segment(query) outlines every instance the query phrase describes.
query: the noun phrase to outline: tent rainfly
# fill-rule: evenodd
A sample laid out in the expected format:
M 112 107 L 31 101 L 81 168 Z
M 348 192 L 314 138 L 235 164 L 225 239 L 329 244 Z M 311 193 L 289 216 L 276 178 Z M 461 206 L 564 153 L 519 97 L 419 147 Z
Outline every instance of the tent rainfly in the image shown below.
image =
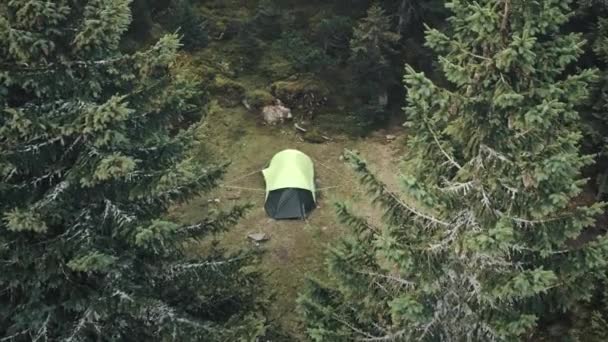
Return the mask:
M 267 168 L 262 171 L 266 184 L 266 194 L 265 209 L 268 215 L 275 219 L 304 219 L 310 211 L 316 207 L 315 187 L 314 180 L 314 167 L 311 158 L 298 150 L 288 149 L 277 153 L 273 156 Z

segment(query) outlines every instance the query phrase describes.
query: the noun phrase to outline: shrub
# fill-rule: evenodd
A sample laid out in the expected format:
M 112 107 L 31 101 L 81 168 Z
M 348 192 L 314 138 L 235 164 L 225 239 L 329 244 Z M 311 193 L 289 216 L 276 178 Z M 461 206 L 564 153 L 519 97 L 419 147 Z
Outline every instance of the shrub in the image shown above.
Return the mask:
M 167 17 L 163 21 L 170 30 L 177 31 L 182 37 L 181 42 L 185 50 L 190 51 L 206 47 L 209 42 L 209 35 L 206 26 L 205 20 L 201 15 L 197 13 L 196 8 L 192 5 L 191 0 L 178 0 L 169 8 Z
M 270 40 L 278 38 L 281 34 L 281 15 L 279 10 L 273 4 L 271 0 L 264 0 L 259 3 L 252 21 L 254 30 L 257 36 L 263 39 Z
M 271 91 L 274 96 L 280 99 L 290 107 L 304 109 L 310 113 L 316 108 L 325 103 L 330 93 L 329 88 L 324 84 L 310 75 L 303 75 L 298 78 L 294 78 L 284 81 L 280 81 L 276 82 L 271 85 Z
M 236 38 L 236 42 L 237 52 L 242 63 L 240 63 L 244 70 L 250 70 L 255 68 L 259 63 L 264 51 L 263 46 L 263 42 L 254 34 L 252 24 L 246 24 L 240 30 Z
M 291 62 L 279 53 L 271 48 L 266 51 L 260 61 L 259 68 L 262 73 L 272 79 L 284 79 L 294 74 L 296 71 L 294 67 Z
M 314 36 L 325 52 L 329 55 L 341 61 L 348 59 L 350 53 L 349 48 L 349 42 L 352 36 L 353 30 L 353 23 L 350 18 L 342 16 L 334 16 L 334 17 L 323 19 L 314 26 Z
M 264 90 L 257 89 L 252 91 L 247 92 L 246 97 L 247 102 L 252 108 L 259 109 L 265 106 L 273 104 L 275 98 L 268 92 Z
M 306 142 L 318 144 L 323 143 L 326 141 L 323 137 L 323 135 L 318 129 L 313 127 L 306 132 L 304 133 L 303 138 Z
M 216 75 L 216 77 L 213 85 L 210 90 L 215 94 L 219 95 L 219 101 L 221 105 L 228 106 L 235 106 L 239 104 L 244 97 L 245 91 L 244 86 L 240 83 L 236 81 L 226 78 L 221 75 Z
M 294 33 L 283 34 L 280 40 L 273 43 L 273 47 L 283 55 L 294 67 L 297 71 L 304 72 L 311 72 L 318 71 L 334 64 L 333 59 L 326 54 L 319 48 L 313 45 L 306 39 L 302 35 Z

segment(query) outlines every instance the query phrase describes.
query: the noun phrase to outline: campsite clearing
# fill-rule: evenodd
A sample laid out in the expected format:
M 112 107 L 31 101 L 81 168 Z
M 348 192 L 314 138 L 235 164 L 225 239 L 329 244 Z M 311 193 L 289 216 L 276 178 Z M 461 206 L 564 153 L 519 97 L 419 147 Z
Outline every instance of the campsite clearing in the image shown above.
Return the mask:
M 266 286 L 275 294 L 270 307 L 271 318 L 287 331 L 303 331 L 296 312 L 296 298 L 307 274 L 317 274 L 324 266 L 325 247 L 343 233 L 343 229 L 336 219 L 333 202 L 344 201 L 357 208 L 358 214 L 377 220 L 380 215 L 369 207 L 369 199 L 360 186 L 354 173 L 340 157 L 345 148 L 357 150 L 370 163 L 381 179 L 392 185 L 396 184 L 396 166 L 389 161 L 399 159 L 394 156 L 400 143 L 386 144 L 385 131 L 365 139 L 352 139 L 337 135 L 332 141 L 324 144 L 313 144 L 300 141 L 291 123 L 274 127 L 263 125 L 242 107 L 222 108 L 215 106 L 206 119 L 207 123 L 199 133 L 206 146 L 194 156 L 199 158 L 231 161 L 224 183 L 232 187 L 219 188 L 213 192 L 172 210 L 171 215 L 189 224 L 205 217 L 206 210 L 229 207 L 237 203 L 253 203 L 254 207 L 240 223 L 217 238 L 226 249 L 249 247 L 264 249 L 260 262 L 261 271 L 265 273 Z M 277 220 L 270 219 L 264 209 L 264 179 L 260 171 L 268 164 L 274 154 L 286 148 L 293 148 L 301 151 L 311 157 L 315 165 L 315 178 L 319 181 L 318 188 L 336 187 L 321 192 L 318 197 L 318 206 L 305 221 Z M 264 233 L 271 238 L 258 248 L 247 237 L 250 233 Z M 294 341 L 302 336 L 293 336 Z

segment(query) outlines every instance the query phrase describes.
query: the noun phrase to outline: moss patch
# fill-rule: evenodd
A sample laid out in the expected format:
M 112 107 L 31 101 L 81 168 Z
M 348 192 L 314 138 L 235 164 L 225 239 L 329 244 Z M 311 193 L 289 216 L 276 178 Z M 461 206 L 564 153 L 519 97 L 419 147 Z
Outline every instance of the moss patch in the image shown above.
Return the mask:
M 260 109 L 265 106 L 272 105 L 275 100 L 274 96 L 268 92 L 260 89 L 257 89 L 252 91 L 247 92 L 246 97 L 247 102 L 252 108 L 256 109 Z
M 239 105 L 243 99 L 245 94 L 245 87 L 239 82 L 232 80 L 221 75 L 216 75 L 214 83 L 210 91 L 218 95 L 218 100 L 222 105 L 231 107 Z
M 323 136 L 323 135 L 319 129 L 313 127 L 303 134 L 303 139 L 307 142 L 315 144 L 318 144 L 326 142 L 326 140 Z

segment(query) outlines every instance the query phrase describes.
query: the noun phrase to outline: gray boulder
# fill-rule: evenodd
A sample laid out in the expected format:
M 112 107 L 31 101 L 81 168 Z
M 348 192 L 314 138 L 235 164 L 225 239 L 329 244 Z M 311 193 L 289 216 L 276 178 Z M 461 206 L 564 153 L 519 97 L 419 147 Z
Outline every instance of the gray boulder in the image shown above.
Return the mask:
M 266 241 L 270 239 L 270 237 L 265 233 L 252 233 L 248 235 L 248 238 L 257 243 Z
M 277 99 L 274 105 L 264 106 L 262 109 L 262 115 L 264 120 L 267 124 L 274 125 L 280 123 L 282 123 L 287 120 L 293 117 L 290 109 L 284 106 L 281 101 Z

